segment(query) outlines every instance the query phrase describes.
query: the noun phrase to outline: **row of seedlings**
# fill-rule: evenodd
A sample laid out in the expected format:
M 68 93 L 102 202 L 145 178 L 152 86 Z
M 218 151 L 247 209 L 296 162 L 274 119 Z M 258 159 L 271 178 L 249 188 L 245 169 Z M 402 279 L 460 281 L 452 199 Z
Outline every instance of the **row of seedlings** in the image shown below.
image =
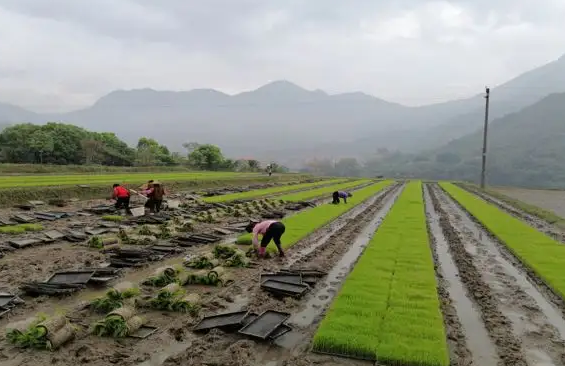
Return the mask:
M 313 351 L 376 361 L 386 364 L 403 365 L 450 365 L 445 333 L 438 295 L 433 260 L 428 238 L 421 182 L 411 182 L 407 186 L 387 216 L 343 285 L 316 332 L 313 342 Z
M 496 206 L 485 201 L 473 194 L 453 184 L 441 182 L 441 187 L 456 201 L 461 205 L 512 252 L 525 266 L 529 268 L 548 286 L 560 296 L 565 299 L 565 279 L 562 274 L 565 266 L 565 246 L 552 238 L 530 226 L 521 220 L 512 216 Z
M 286 230 L 282 244 L 284 249 L 289 248 L 308 235 L 334 220 L 356 206 L 361 204 L 385 188 L 391 185 L 394 181 L 383 181 L 361 189 L 357 191 L 348 204 L 332 205 L 330 204 L 316 207 L 283 219 L 280 221 L 286 225 Z M 245 234 L 237 238 L 237 244 L 250 244 L 252 238 L 251 234 Z M 273 253 L 276 252 L 276 248 L 269 246 L 266 251 Z
M 343 183 L 347 179 L 334 179 L 330 180 L 323 180 L 318 182 L 287 185 L 263 189 L 253 190 L 245 192 L 235 193 L 223 195 L 208 197 L 202 199 L 206 202 L 213 203 L 222 202 L 220 203 L 238 200 L 244 200 L 257 198 L 280 193 L 298 190 L 315 188 L 323 185 Z

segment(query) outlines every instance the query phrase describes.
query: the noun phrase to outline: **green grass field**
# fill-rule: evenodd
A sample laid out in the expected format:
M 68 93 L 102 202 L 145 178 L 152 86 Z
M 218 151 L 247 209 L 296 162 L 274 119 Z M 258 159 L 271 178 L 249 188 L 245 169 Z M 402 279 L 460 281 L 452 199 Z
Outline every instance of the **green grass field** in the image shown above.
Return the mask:
M 342 204 L 338 205 L 326 204 L 301 212 L 297 214 L 281 220 L 286 225 L 286 231 L 282 239 L 282 244 L 285 249 L 291 247 L 299 241 L 326 224 L 340 216 L 355 206 L 363 202 L 377 193 L 384 188 L 393 183 L 392 181 L 382 181 L 359 190 L 348 204 Z M 251 234 L 244 234 L 237 239 L 238 244 L 250 244 L 252 239 Z M 274 245 L 267 246 L 267 251 L 272 252 L 278 251 Z
M 313 341 L 314 351 L 379 361 L 388 365 L 414 365 L 449 366 L 449 358 L 443 321 L 437 292 L 434 265 L 428 239 L 421 182 L 411 182 L 406 187 L 346 280 L 319 327 Z

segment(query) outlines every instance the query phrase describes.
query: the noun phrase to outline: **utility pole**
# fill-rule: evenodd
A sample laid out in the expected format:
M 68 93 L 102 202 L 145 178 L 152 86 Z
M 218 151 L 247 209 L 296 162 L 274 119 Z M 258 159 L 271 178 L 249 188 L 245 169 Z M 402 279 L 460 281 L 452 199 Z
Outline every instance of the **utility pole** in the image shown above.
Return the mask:
M 480 185 L 483 190 L 485 188 L 486 166 L 487 143 L 488 129 L 489 107 L 490 92 L 490 88 L 486 87 L 486 95 L 484 96 L 485 100 L 485 112 L 484 123 L 483 138 L 482 159 L 481 178 Z

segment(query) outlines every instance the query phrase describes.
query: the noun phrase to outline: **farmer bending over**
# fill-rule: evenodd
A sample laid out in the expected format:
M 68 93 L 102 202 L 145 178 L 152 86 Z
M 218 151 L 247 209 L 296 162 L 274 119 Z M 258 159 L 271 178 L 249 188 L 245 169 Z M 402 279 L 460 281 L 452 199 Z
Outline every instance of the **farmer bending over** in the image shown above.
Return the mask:
M 352 197 L 352 194 L 348 192 L 340 191 L 335 191 L 332 196 L 333 198 L 332 204 L 338 204 L 340 203 L 340 199 L 341 197 L 344 201 L 344 203 L 347 203 L 347 199 L 348 197 Z
M 273 240 L 279 252 L 279 257 L 284 257 L 284 253 L 281 244 L 281 238 L 285 231 L 285 225 L 281 222 L 273 220 L 268 220 L 257 223 L 253 222 L 246 227 L 246 231 L 253 234 L 252 243 L 254 247 L 258 249 L 259 256 L 264 257 L 267 245 Z M 258 248 L 258 236 L 262 235 L 260 247 Z
M 149 198 L 145 204 L 145 207 L 149 209 L 151 213 L 156 213 L 160 212 L 163 198 L 166 193 L 164 188 L 160 182 L 154 181 L 150 181 L 148 189 L 141 193 Z
M 131 216 L 131 211 L 129 206 L 130 202 L 130 194 L 129 190 L 118 184 L 113 184 L 113 193 L 112 198 L 116 200 L 115 206 L 116 210 L 125 209 L 127 214 Z

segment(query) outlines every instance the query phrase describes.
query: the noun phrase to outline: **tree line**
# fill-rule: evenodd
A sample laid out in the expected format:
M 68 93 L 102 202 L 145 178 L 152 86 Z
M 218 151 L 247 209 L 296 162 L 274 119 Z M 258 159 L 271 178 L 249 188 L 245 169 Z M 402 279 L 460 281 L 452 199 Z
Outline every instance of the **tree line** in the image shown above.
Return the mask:
M 183 144 L 187 153 L 171 152 L 168 147 L 151 138 L 141 136 L 136 146 L 132 147 L 117 137 L 114 133 L 106 132 L 95 132 L 70 124 L 50 122 L 44 125 L 37 125 L 28 123 L 9 126 L 0 131 L 0 163 L 30 164 L 79 165 L 134 166 L 177 166 L 181 165 L 201 170 L 250 171 L 248 172 L 260 171 L 264 169 L 258 160 L 250 159 L 231 159 L 225 156 L 219 147 L 209 144 L 202 144 L 194 142 Z M 289 170 L 275 163 L 271 163 L 273 172 L 284 172 Z

